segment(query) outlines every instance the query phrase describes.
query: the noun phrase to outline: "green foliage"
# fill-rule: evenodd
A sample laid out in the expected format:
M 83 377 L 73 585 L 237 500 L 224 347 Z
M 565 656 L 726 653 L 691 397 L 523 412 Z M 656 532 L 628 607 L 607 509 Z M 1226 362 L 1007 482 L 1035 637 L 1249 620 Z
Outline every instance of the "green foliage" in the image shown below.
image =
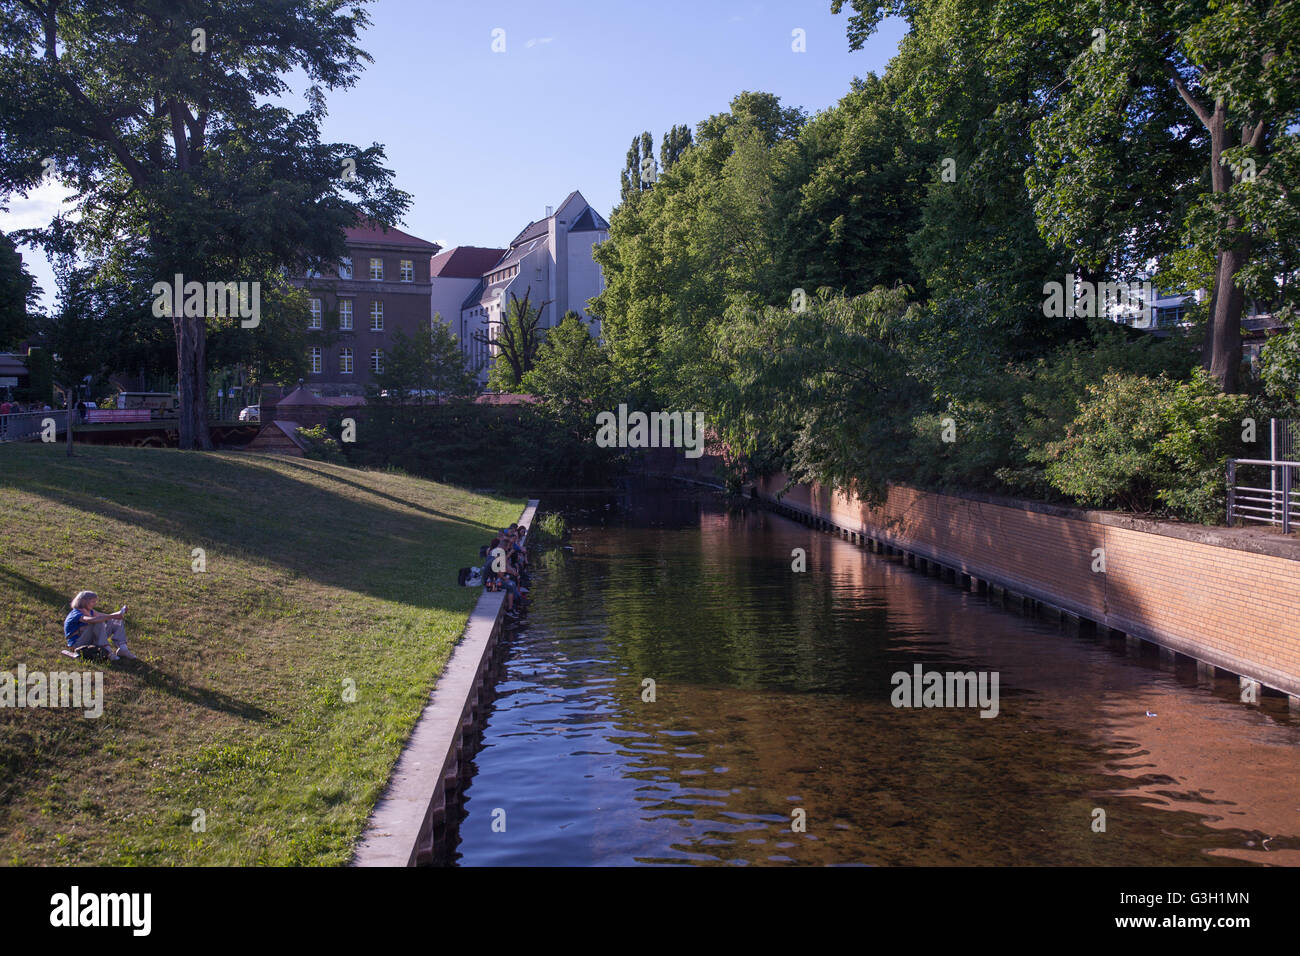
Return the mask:
M 12 239 L 0 232 L 0 352 L 12 350 L 27 336 L 29 329 L 28 311 L 34 306 L 40 291 L 27 269 Z
M 493 406 L 461 401 L 429 406 L 368 405 L 364 427 L 358 429 L 358 441 L 343 446 L 349 462 L 370 467 L 395 468 L 413 475 L 476 488 L 492 487 L 535 491 L 547 488 L 607 485 L 617 459 L 617 450 L 600 449 L 594 442 L 594 424 L 580 435 L 546 411 L 529 405 Z
M 308 447 L 304 452 L 305 457 L 316 460 L 342 464 L 347 462 L 342 452 L 340 443 L 334 439 L 323 425 L 319 425 L 310 428 L 298 427 L 297 434 L 308 443 Z
M 392 347 L 385 359 L 383 372 L 375 376 L 374 392 L 387 392 L 386 401 L 396 404 L 421 404 L 436 400 L 434 393 L 441 396 L 464 396 L 476 391 L 474 373 L 469 370 L 466 357 L 451 329 L 436 316 L 430 329 L 419 329 L 414 336 L 408 337 L 401 329 L 395 333 Z M 381 400 L 376 395 L 371 395 L 370 402 Z
M 1159 508 L 1186 519 L 1213 523 L 1222 519 L 1225 502 L 1225 466 L 1228 457 L 1246 457 L 1240 438 L 1243 417 L 1251 410 L 1246 396 L 1223 394 L 1205 371 L 1198 369 L 1188 382 L 1112 372 L 1088 389 L 1088 396 L 1062 440 L 1047 445 L 1046 477 L 1055 487 L 1087 505 L 1119 507 L 1148 513 Z
M 561 545 L 567 532 L 566 524 L 562 515 L 556 512 L 548 512 L 535 520 L 530 527 L 527 541 L 530 549 L 539 551 L 557 547 Z
M 497 351 L 488 379 L 488 388 L 501 392 L 517 392 L 524 378 L 532 369 L 542 336 L 541 322 L 547 302 L 535 306 L 530 303 L 531 285 L 521 301 L 512 291 L 505 321 L 493 326 L 490 332 L 474 332 L 475 340 L 495 347 Z
M 1287 332 L 1273 337 L 1266 343 L 1261 352 L 1262 367 L 1261 375 L 1267 394 L 1292 409 L 1300 404 L 1300 323 L 1295 322 L 1295 311 L 1288 309 L 1282 316 L 1291 325 Z

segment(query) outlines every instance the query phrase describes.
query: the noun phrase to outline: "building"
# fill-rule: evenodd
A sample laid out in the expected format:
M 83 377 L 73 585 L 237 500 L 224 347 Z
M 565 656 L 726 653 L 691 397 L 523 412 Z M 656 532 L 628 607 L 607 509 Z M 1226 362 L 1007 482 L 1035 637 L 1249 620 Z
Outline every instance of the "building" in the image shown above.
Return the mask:
M 399 330 L 409 338 L 428 329 L 431 290 L 430 263 L 441 247 L 398 230 L 367 222 L 345 230 L 348 255 L 334 266 L 296 278 L 293 282 L 309 293 L 308 358 L 307 388 L 318 395 L 362 395 L 382 369 Z
M 543 220 L 531 222 L 511 241 L 507 249 L 482 271 L 462 299 L 454 328 L 471 363 L 480 367 L 480 381 L 486 381 L 489 360 L 495 349 L 475 340 L 478 334 L 494 340 L 512 296 L 521 300 L 527 295 L 532 305 L 542 306 L 541 328 L 553 328 L 568 310 L 576 311 L 589 325 L 593 334 L 599 336 L 599 323 L 587 311 L 588 301 L 604 289 L 603 275 L 591 252 L 596 245 L 608 238 L 609 223 L 575 190 L 554 211 L 548 206 Z M 435 301 L 448 303 L 467 276 L 450 274 L 433 279 Z M 441 312 L 443 321 L 452 323 L 451 313 Z M 464 261 L 467 267 L 474 259 L 468 256 Z
M 506 255 L 507 249 L 461 246 L 440 253 L 431 260 L 431 319 L 448 325 L 457 336 L 463 351 L 478 369 L 486 366 L 488 358 L 486 346 L 475 342 L 471 338 L 462 314 L 462 304 L 480 284 L 483 276 Z

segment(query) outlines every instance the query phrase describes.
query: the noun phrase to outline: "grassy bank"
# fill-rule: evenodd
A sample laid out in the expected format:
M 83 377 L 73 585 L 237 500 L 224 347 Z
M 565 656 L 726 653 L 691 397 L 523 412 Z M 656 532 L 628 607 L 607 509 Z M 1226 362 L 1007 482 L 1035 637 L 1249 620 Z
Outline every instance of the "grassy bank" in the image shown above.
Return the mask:
M 73 460 L 47 445 L 7 445 L 0 455 L 0 671 L 103 670 L 104 712 L 97 720 L 69 710 L 0 708 L 0 864 L 343 864 L 479 593 L 456 585 L 456 568 L 470 563 L 493 530 L 516 520 L 524 504 L 394 474 L 270 457 L 82 446 Z M 62 657 L 62 623 L 71 595 L 82 588 L 99 592 L 101 611 L 128 604 L 127 632 L 139 662 L 85 664 Z M 194 549 L 203 549 L 207 570 L 196 574 Z M 195 832 L 199 809 L 207 830 Z

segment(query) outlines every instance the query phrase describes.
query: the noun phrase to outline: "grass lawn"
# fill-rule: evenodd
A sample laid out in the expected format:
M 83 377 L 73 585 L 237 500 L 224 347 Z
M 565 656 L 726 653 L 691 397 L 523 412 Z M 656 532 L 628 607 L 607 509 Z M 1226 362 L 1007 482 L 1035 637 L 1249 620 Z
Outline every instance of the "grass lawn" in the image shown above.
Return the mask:
M 0 445 L 0 672 L 102 670 L 104 711 L 97 720 L 70 709 L 0 707 L 0 864 L 344 864 L 480 592 L 456 585 L 456 568 L 472 563 L 494 530 L 518 519 L 524 503 L 398 475 L 269 456 L 84 446 L 69 460 L 62 445 Z M 103 612 L 128 604 L 127 635 L 139 662 L 84 663 L 62 656 L 62 621 L 74 592 L 96 590 Z M 195 548 L 205 551 L 206 572 L 193 571 Z M 195 809 L 203 812 L 207 830 L 197 833 Z M 356 701 L 344 700 L 353 681 Z

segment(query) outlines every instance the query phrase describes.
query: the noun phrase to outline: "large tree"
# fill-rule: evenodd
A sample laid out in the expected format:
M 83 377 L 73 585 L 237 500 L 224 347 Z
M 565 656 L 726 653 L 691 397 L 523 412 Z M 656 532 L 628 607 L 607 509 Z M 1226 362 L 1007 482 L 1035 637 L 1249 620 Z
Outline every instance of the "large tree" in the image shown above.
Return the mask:
M 355 223 L 359 210 L 382 223 L 393 223 L 410 202 L 381 165 L 382 149 L 319 141 L 325 90 L 352 86 L 368 57 L 355 41 L 368 20 L 360 4 L 285 0 L 270 5 L 229 0 L 0 0 L 0 69 L 6 80 L 0 87 L 0 194 L 31 189 L 51 168 L 75 191 L 78 250 L 107 276 L 123 281 L 153 281 L 260 282 L 273 291 L 284 268 L 296 271 L 308 262 L 334 258 L 345 252 L 343 229 Z M 213 323 L 244 328 L 239 316 L 221 319 L 188 305 L 181 315 L 169 315 L 176 341 L 181 447 L 208 447 L 206 334 Z M 298 116 L 271 101 L 290 92 L 285 76 L 295 70 L 307 80 L 307 109 Z
M 0 351 L 8 350 L 24 339 L 29 331 L 28 313 L 35 303 L 40 291 L 33 277 L 27 271 L 21 255 L 9 237 L 0 232 Z

